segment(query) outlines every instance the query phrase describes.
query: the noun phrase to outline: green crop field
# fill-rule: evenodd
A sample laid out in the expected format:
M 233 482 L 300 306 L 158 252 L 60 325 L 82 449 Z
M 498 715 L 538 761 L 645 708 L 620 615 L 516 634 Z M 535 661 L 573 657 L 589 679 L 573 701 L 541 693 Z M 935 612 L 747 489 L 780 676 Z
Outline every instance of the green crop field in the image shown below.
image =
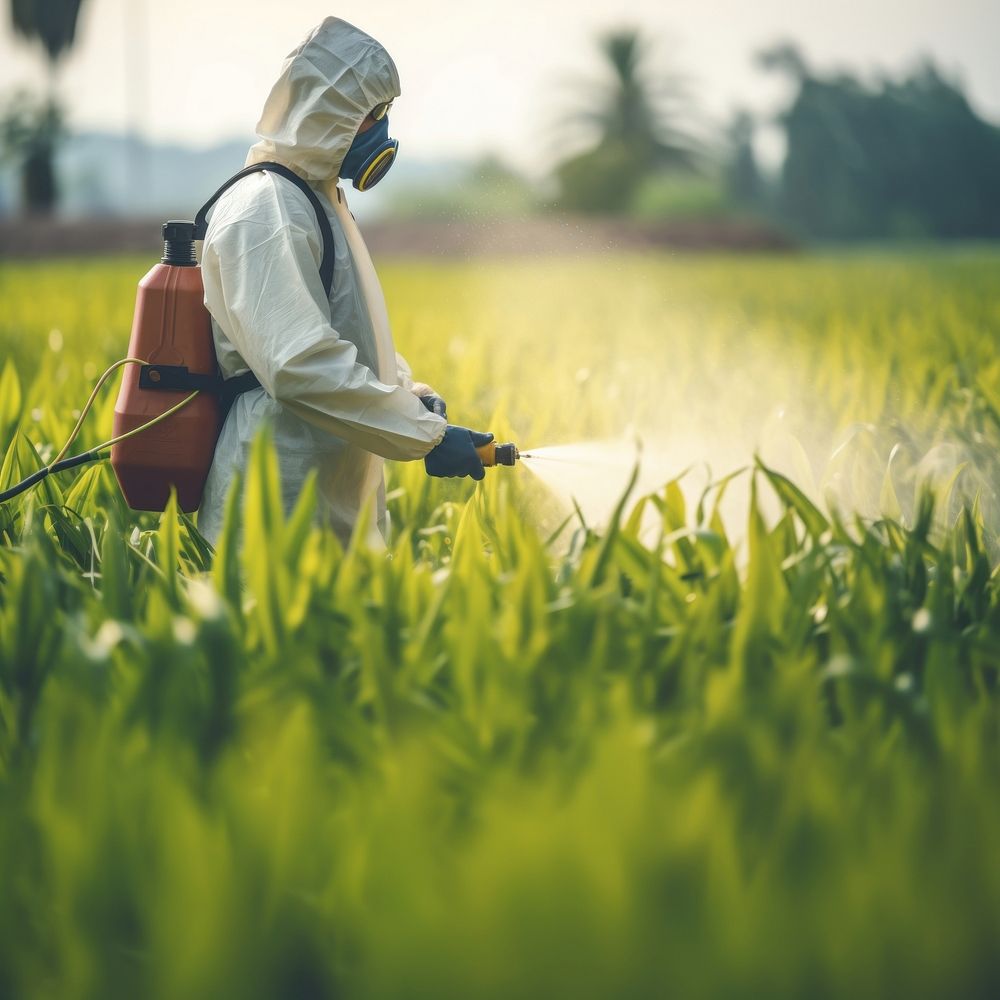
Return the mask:
M 417 374 L 447 397 L 452 419 L 531 448 L 604 441 L 561 495 L 557 465 L 490 470 L 485 483 L 429 481 L 419 463 L 388 468 L 393 531 L 388 552 L 341 544 L 313 524 L 311 492 L 284 518 L 269 441 L 262 435 L 214 554 L 186 516 L 130 513 L 105 465 L 63 474 L 0 508 L 0 998 L 85 998 L 997 996 L 1000 978 L 1000 252 L 971 250 L 763 258 L 624 257 L 385 265 L 382 270 L 397 342 Z M 0 267 L 0 490 L 54 458 L 99 372 L 125 352 L 136 283 L 148 260 L 11 264 Z M 643 442 L 643 485 L 608 518 L 594 513 L 587 483 L 608 486 L 607 441 L 630 469 L 631 440 Z M 81 451 L 109 437 L 115 390 L 109 387 L 77 442 Z

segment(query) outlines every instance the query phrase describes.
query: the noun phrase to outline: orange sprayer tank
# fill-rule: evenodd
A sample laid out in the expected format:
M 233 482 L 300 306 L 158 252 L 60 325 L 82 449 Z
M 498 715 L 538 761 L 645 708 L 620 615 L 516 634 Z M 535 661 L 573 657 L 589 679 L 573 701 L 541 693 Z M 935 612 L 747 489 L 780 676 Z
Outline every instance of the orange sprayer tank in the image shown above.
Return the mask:
M 217 370 L 210 315 L 204 305 L 201 272 L 196 262 L 193 239 L 185 239 L 190 223 L 168 223 L 164 226 L 165 250 L 163 261 L 155 265 L 139 282 L 128 355 L 157 365 L 186 367 L 190 373 L 216 378 Z M 217 393 L 205 391 L 160 424 L 112 447 L 111 463 L 126 501 L 135 510 L 163 511 L 172 485 L 176 488 L 180 509 L 193 513 L 200 504 L 220 429 L 221 409 Z M 192 390 L 174 391 L 142 387 L 140 381 L 141 365 L 127 366 L 114 412 L 115 437 L 145 424 L 191 394 Z M 158 371 L 147 369 L 145 379 L 156 381 Z

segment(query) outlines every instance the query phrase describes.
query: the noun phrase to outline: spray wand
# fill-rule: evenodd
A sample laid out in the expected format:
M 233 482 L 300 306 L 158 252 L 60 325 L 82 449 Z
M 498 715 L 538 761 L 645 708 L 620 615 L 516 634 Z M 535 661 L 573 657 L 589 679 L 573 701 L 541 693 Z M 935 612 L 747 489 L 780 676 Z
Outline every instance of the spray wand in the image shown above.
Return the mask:
M 498 444 L 492 441 L 475 449 L 485 467 L 494 467 L 499 465 L 511 467 L 515 466 L 516 461 L 522 457 L 516 445 L 511 442 Z

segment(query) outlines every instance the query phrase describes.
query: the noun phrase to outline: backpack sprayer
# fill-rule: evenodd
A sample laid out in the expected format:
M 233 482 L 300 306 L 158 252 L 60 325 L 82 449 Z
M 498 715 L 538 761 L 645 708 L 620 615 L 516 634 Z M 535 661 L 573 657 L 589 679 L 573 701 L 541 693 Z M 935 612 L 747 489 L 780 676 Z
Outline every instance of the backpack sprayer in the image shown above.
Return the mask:
M 0 494 L 0 503 L 13 498 L 55 473 L 109 458 L 128 507 L 142 511 L 164 511 L 173 487 L 180 509 L 189 514 L 199 507 L 219 435 L 229 409 L 237 395 L 261 385 L 251 371 L 228 380 L 220 376 L 215 352 L 210 315 L 204 304 L 204 289 L 194 243 L 206 237 L 208 211 L 230 186 L 247 174 L 267 170 L 288 179 L 307 195 L 315 211 L 324 240 L 320 274 L 328 296 L 333 285 L 334 237 L 324 208 L 312 188 L 291 170 L 278 163 L 258 163 L 244 169 L 228 180 L 199 210 L 194 221 L 169 221 L 163 225 L 164 257 L 139 282 L 128 356 L 114 363 L 99 379 L 67 442 L 52 463 Z M 119 368 L 126 368 L 114 412 L 113 437 L 87 452 L 65 458 L 101 388 Z M 521 454 L 513 443 L 490 443 L 476 449 L 484 466 L 514 466 Z

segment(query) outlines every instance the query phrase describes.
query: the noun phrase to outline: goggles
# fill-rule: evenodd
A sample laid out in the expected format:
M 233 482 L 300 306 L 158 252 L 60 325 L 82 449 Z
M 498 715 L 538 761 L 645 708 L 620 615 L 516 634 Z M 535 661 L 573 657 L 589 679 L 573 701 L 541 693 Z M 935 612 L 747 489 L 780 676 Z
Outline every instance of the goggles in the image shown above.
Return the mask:
M 380 103 L 375 106 L 370 113 L 373 120 L 378 121 L 382 120 L 391 108 L 393 103 L 392 100 L 388 102 Z

